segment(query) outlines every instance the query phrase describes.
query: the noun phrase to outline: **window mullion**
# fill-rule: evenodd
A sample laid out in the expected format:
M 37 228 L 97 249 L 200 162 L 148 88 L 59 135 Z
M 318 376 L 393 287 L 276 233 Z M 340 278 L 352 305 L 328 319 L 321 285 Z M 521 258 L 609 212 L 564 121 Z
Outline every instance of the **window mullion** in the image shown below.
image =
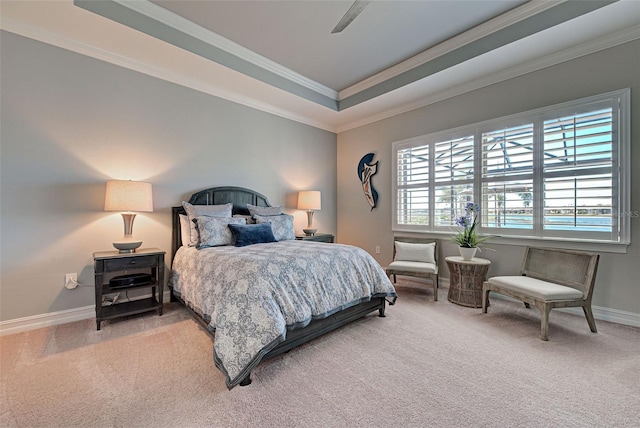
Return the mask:
M 480 222 L 478 231 L 482 232 L 484 225 L 482 213 L 486 212 L 486 207 L 482 202 L 484 199 L 482 193 L 482 183 L 483 159 L 484 161 L 482 146 L 482 133 L 480 129 L 476 127 L 473 134 L 474 138 L 474 168 L 473 195 L 474 202 L 478 204 L 481 208 L 481 214 L 479 217 L 479 222 Z
M 544 210 L 543 168 L 544 154 L 544 131 L 543 120 L 540 114 L 536 114 L 534 123 L 533 142 L 534 151 L 533 156 L 533 236 L 541 236 L 543 232 L 542 224 L 544 220 L 543 214 Z
M 435 161 L 436 163 L 435 154 L 435 142 L 431 141 L 429 144 L 429 164 L 428 185 L 429 223 L 429 230 L 434 231 L 435 213 Z

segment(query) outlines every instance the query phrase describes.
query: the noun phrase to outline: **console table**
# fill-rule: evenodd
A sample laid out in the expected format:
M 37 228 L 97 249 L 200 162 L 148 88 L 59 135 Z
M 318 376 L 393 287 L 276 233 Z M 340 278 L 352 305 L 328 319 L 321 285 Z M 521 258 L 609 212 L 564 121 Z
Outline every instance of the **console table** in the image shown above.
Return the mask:
M 448 300 L 453 303 L 464 306 L 478 308 L 482 308 L 482 295 L 483 283 L 486 279 L 491 262 L 488 260 L 480 258 L 474 258 L 470 260 L 465 260 L 459 256 L 450 256 L 445 258 L 450 274 L 450 282 L 448 294 Z

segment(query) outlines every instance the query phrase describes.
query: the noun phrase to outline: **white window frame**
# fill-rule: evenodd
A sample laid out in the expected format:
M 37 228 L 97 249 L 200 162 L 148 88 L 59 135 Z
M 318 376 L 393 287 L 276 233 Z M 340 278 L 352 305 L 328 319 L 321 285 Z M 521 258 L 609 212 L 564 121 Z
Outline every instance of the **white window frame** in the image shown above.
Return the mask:
M 591 244 L 603 244 L 597 248 L 603 251 L 624 252 L 630 243 L 631 208 L 630 203 L 631 186 L 630 157 L 630 88 L 610 92 L 483 122 L 400 141 L 392 142 L 392 231 L 397 232 L 414 232 L 436 235 L 441 234 L 451 235 L 459 230 L 456 226 L 447 227 L 437 226 L 435 221 L 435 190 L 437 183 L 435 179 L 435 143 L 455 139 L 467 135 L 474 135 L 474 163 L 473 200 L 479 203 L 482 199 L 482 183 L 487 180 L 482 178 L 482 133 L 502 127 L 511 127 L 533 122 L 534 136 L 533 200 L 536 205 L 533 228 L 522 231 L 506 228 L 488 228 L 481 224 L 478 229 L 479 233 L 493 236 L 490 242 L 518 245 L 542 245 L 546 242 L 554 241 L 554 245 L 567 248 L 593 248 Z M 617 217 L 612 217 L 615 234 L 605 237 L 579 231 L 557 232 L 544 231 L 542 225 L 542 184 L 544 179 L 542 159 L 542 128 L 546 119 L 582 109 L 591 104 L 603 103 L 610 101 L 613 108 L 612 151 L 613 210 L 617 212 Z M 428 203 L 429 219 L 428 224 L 419 225 L 398 223 L 398 191 L 407 186 L 399 185 L 398 168 L 398 152 L 404 148 L 429 146 L 429 181 L 421 186 L 428 189 Z M 616 231 L 616 220 L 619 224 Z

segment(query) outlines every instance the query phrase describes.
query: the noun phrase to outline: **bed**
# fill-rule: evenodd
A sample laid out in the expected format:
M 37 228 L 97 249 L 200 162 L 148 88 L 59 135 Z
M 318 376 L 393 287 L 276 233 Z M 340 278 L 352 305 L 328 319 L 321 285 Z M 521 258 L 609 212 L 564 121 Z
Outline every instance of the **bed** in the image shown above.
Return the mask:
M 214 363 L 225 376 L 226 386 L 230 389 L 238 385 L 251 384 L 251 370 L 264 360 L 280 354 L 377 310 L 380 317 L 385 317 L 385 303 L 393 304 L 397 296 L 392 284 L 379 264 L 364 250 L 353 246 L 287 239 L 244 246 L 222 245 L 208 247 L 183 245 L 183 234 L 190 233 L 185 227 L 185 206 L 173 207 L 172 268 L 169 281 L 172 301 L 178 300 L 188 308 L 214 338 Z M 252 220 L 249 209 L 274 209 L 265 196 L 252 190 L 239 187 L 216 187 L 194 193 L 186 205 L 192 214 L 194 208 L 204 209 L 228 206 L 234 219 Z M 212 220 L 197 216 L 195 221 L 204 231 L 203 222 Z M 230 225 L 229 229 L 235 230 L 248 227 Z M 269 221 L 284 220 L 284 217 L 271 217 Z M 276 231 L 276 222 L 270 224 Z

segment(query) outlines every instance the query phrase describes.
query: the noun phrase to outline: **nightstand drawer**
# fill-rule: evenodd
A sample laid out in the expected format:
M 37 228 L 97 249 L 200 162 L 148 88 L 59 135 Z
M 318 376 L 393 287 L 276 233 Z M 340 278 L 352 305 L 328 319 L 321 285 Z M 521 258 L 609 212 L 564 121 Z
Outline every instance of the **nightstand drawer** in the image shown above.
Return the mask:
M 119 270 L 125 270 L 129 269 L 149 267 L 153 267 L 158 265 L 158 257 L 154 256 L 139 256 L 137 257 L 131 257 L 112 259 L 104 261 L 104 268 L 105 272 L 109 272 Z
M 296 240 L 310 241 L 330 243 L 334 243 L 335 242 L 335 238 L 333 234 L 319 233 L 314 234 L 316 235 L 302 235 L 296 236 Z

